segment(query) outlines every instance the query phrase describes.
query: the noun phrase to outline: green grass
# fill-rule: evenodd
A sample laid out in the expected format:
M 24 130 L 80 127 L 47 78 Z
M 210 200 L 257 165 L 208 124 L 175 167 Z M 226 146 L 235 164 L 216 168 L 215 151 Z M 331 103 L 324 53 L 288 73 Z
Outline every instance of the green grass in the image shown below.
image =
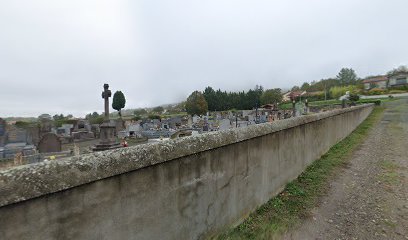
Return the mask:
M 397 173 L 398 165 L 388 160 L 384 160 L 380 162 L 380 165 L 383 171 L 379 178 L 381 178 L 379 180 L 387 184 L 392 185 L 399 183 L 399 174 Z
M 301 220 L 309 216 L 312 208 L 317 205 L 320 198 L 324 195 L 328 188 L 329 184 L 329 179 L 336 174 L 337 170 L 343 167 L 347 164 L 348 158 L 352 153 L 365 139 L 370 129 L 381 118 L 384 108 L 382 107 L 375 107 L 373 111 L 367 119 L 357 127 L 355 131 L 343 140 L 335 145 L 325 154 L 319 159 L 315 161 L 295 180 L 289 183 L 281 193 L 260 207 L 238 226 L 216 237 L 216 239 L 226 240 L 227 239 L 273 239 L 278 236 L 299 224 Z

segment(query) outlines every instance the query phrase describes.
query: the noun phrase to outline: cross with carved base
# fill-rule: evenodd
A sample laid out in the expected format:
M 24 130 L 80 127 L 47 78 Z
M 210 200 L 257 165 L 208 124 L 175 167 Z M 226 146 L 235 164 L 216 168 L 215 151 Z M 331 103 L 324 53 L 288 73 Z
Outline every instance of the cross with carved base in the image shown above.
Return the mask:
M 104 102 L 105 110 L 105 121 L 109 120 L 109 97 L 111 97 L 111 91 L 109 90 L 109 86 L 108 84 L 104 84 L 104 91 L 102 93 L 102 99 L 103 97 L 105 104 Z

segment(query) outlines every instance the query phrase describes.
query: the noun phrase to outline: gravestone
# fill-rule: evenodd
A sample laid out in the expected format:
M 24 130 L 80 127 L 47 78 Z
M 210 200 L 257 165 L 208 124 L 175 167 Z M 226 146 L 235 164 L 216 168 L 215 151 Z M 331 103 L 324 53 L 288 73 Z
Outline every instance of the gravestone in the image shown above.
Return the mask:
M 219 126 L 219 130 L 226 130 L 231 128 L 231 121 L 228 119 L 223 119 L 222 121 L 221 119 Z
M 4 119 L 0 118 L 0 136 L 4 136 L 5 135 L 6 127 L 6 121 Z
M 102 93 L 102 98 L 104 99 L 105 115 L 105 121 L 104 123 L 100 125 L 100 142 L 93 149 L 93 151 L 101 151 L 118 148 L 121 147 L 121 144 L 117 142 L 115 135 L 116 133 L 116 126 L 109 121 L 109 97 L 111 97 L 111 91 L 109 90 L 109 86 L 108 84 L 104 84 L 104 90 Z
M 116 131 L 117 133 L 126 129 L 125 128 L 124 122 L 123 120 L 119 118 L 120 119 L 116 119 L 115 122 Z
M 0 118 L 0 147 L 4 146 L 5 144 L 6 128 L 6 121 L 4 119 Z
M 73 132 L 81 132 L 79 131 L 90 132 L 91 130 L 91 126 L 88 120 L 84 119 L 79 119 L 75 121 L 73 125 Z
M 297 117 L 295 116 L 299 116 L 303 115 L 305 107 L 304 103 L 302 102 L 298 102 L 293 106 L 295 106 L 294 111 L 295 112 L 294 116 Z
M 31 126 L 26 128 L 27 134 L 27 142 L 28 144 L 37 146 L 40 140 L 41 133 L 40 132 L 40 127 L 37 125 L 33 125 Z
M 135 124 L 128 125 L 127 130 L 129 132 L 129 136 L 135 136 L 139 133 L 140 135 L 141 129 L 140 124 L 137 123 Z
M 14 126 L 10 126 L 10 127 L 7 131 L 7 143 L 27 143 L 27 131 L 23 129 L 18 128 Z
M 92 124 L 91 126 L 91 130 L 94 135 L 94 138 L 99 138 L 100 136 L 100 128 L 99 124 Z
M 40 141 L 38 145 L 38 149 L 40 153 L 59 152 L 61 152 L 61 141 L 57 135 L 53 133 L 47 133 L 45 134 L 44 134 Z

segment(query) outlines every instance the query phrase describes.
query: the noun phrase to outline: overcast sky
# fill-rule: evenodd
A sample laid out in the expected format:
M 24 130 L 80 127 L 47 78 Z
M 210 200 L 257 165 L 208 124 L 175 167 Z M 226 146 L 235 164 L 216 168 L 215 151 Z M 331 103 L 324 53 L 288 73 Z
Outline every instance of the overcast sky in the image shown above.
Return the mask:
M 407 0 L 201 0 L 47 0 L 2 0 L 0 4 L 0 116 L 37 116 L 42 113 L 61 113 L 82 116 L 89 112 L 103 112 L 102 87 L 104 83 L 109 83 L 112 91 L 122 90 L 127 98 L 126 108 L 147 107 L 184 100 L 193 90 L 204 90 L 205 86 L 231 91 L 249 89 L 260 83 L 265 88 L 288 88 L 294 85 L 335 76 L 342 67 L 352 67 L 360 77 L 383 73 L 395 67 L 408 63 Z

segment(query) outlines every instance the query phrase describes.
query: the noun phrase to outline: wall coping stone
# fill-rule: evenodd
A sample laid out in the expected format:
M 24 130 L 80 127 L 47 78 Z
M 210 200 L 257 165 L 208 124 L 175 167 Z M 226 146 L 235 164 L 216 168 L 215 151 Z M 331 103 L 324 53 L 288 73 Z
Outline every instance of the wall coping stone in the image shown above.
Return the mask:
M 373 104 L 365 104 L 342 109 L 337 109 L 320 113 L 281 120 L 276 122 L 253 125 L 243 128 L 232 129 L 214 132 L 155 143 L 151 143 L 130 147 L 88 154 L 51 161 L 46 161 L 38 163 L 14 167 L 9 169 L 0 170 L 0 207 L 38 197 L 44 195 L 64 190 L 110 177 L 190 155 L 254 138 L 291 128 L 308 123 L 364 108 L 373 106 Z

